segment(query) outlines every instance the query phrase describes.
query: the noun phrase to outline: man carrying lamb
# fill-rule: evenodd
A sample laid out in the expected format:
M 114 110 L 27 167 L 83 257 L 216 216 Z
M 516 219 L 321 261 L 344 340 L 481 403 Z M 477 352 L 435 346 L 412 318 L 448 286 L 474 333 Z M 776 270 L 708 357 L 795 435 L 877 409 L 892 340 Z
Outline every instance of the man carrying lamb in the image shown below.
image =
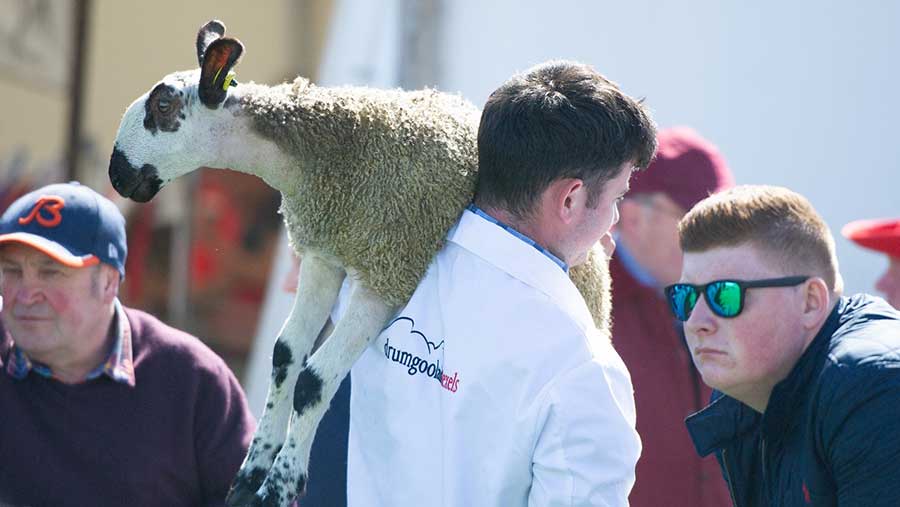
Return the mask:
M 625 506 L 634 480 L 634 468 L 642 447 L 635 429 L 634 399 L 628 370 L 611 346 L 607 329 L 597 329 L 584 300 L 567 275 L 569 267 L 581 264 L 600 240 L 608 255 L 614 245 L 608 231 L 618 219 L 617 205 L 627 191 L 632 170 L 648 166 L 656 150 L 656 128 L 645 108 L 587 65 L 569 62 L 548 62 L 510 79 L 489 97 L 478 130 L 479 178 L 475 202 L 466 209 L 408 303 L 366 350 L 353 368 L 348 475 L 348 505 L 491 505 L 495 506 L 596 505 Z

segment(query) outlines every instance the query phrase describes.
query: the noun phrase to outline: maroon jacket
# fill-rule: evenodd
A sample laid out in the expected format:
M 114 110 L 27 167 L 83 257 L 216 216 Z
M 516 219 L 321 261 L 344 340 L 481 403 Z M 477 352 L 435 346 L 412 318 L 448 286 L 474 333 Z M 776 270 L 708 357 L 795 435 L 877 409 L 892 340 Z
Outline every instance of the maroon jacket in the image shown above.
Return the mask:
M 706 406 L 711 391 L 702 381 L 694 368 L 680 331 L 663 298 L 661 290 L 643 286 L 630 275 L 615 255 L 610 266 L 613 285 L 613 344 L 630 371 L 635 391 L 637 430 L 644 446 L 636 470 L 636 482 L 630 497 L 631 507 L 719 507 L 731 505 L 730 496 L 715 459 L 698 457 L 684 424 L 684 418 Z

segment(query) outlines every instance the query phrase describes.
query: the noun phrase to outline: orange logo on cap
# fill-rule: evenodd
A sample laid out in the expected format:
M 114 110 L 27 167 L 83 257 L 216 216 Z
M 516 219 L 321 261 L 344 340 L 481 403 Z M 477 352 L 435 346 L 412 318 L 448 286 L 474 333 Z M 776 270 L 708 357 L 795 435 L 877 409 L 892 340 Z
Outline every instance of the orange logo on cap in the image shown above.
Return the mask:
M 48 195 L 39 198 L 29 214 L 25 217 L 19 218 L 19 224 L 25 225 L 36 219 L 39 224 L 45 227 L 55 227 L 61 223 L 62 219 L 60 211 L 65 205 L 64 199 L 58 196 Z M 44 210 L 52 216 L 47 219 L 40 211 Z

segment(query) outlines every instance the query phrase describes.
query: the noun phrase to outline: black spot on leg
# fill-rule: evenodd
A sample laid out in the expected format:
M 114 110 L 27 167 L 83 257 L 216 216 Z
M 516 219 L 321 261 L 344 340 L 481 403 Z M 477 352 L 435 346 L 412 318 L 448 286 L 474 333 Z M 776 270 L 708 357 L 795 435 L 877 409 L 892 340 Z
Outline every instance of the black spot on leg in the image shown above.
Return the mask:
M 284 342 L 282 338 L 279 338 L 276 342 L 273 352 L 273 366 L 277 367 L 286 366 L 292 363 L 293 359 L 291 350 Z
M 281 386 L 287 375 L 288 368 L 293 362 L 293 356 L 290 348 L 279 338 L 276 342 L 273 352 L 273 378 L 276 388 Z
M 300 373 L 295 387 L 294 396 L 294 409 L 298 414 L 302 414 L 305 409 L 311 405 L 319 403 L 321 399 L 322 387 L 322 379 L 310 368 L 304 368 Z

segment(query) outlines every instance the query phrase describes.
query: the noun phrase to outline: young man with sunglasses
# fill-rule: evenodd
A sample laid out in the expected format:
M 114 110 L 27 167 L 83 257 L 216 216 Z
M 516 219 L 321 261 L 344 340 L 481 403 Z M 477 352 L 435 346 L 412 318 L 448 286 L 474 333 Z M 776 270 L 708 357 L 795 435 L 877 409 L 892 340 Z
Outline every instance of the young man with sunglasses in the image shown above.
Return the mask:
M 688 429 L 700 455 L 716 454 L 736 506 L 900 506 L 900 492 L 895 484 L 900 472 L 900 344 L 900 315 L 881 299 L 862 294 L 844 298 L 832 234 L 806 198 L 781 187 L 745 186 L 711 196 L 692 209 L 678 225 L 684 257 L 681 282 L 665 289 L 672 311 L 684 324 L 689 349 L 705 383 L 716 389 L 711 405 L 687 419 Z

